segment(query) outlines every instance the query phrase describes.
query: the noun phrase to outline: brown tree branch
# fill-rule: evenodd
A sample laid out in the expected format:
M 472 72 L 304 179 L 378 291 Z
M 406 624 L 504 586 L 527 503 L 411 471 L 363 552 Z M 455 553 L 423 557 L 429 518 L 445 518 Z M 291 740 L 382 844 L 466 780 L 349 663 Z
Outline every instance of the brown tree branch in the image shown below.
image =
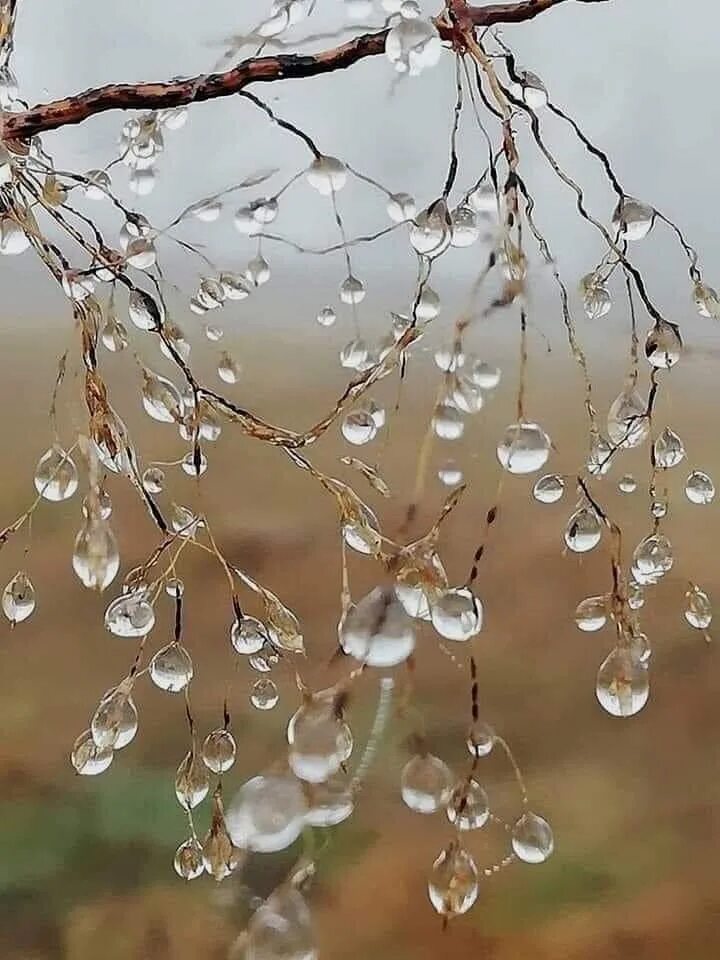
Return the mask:
M 383 53 L 388 29 L 364 34 L 334 48 L 315 54 L 292 54 L 252 58 L 225 72 L 176 81 L 129 84 L 110 84 L 63 99 L 39 105 L 19 113 L 5 114 L 0 121 L 0 140 L 23 140 L 45 131 L 80 123 L 91 116 L 111 110 L 158 110 L 233 95 L 252 83 L 315 76 L 345 68 L 365 58 Z M 459 47 L 464 47 L 463 37 L 473 28 L 527 21 L 566 0 L 534 0 L 474 7 L 461 0 L 449 0 L 447 10 L 434 20 L 441 37 Z M 577 0 L 588 3 L 606 0 Z

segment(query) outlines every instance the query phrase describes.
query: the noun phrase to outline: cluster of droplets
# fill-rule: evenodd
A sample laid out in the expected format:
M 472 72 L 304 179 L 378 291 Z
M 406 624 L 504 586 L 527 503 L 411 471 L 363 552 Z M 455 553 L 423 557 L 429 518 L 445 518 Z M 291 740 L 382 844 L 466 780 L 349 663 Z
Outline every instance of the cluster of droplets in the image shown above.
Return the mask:
M 182 106 L 143 114 L 138 117 L 127 120 L 123 125 L 120 138 L 121 160 L 130 169 L 129 184 L 130 189 L 139 196 L 146 196 L 154 190 L 156 178 L 155 166 L 164 149 L 164 134 L 166 130 L 173 131 L 179 129 L 185 124 L 187 117 L 187 109 Z

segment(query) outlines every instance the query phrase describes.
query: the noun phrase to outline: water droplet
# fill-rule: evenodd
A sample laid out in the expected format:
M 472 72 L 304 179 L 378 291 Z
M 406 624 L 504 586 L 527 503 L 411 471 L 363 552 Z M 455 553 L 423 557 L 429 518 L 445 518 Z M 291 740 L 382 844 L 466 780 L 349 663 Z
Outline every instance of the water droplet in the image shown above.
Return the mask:
M 679 464 L 684 459 L 686 454 L 684 446 L 679 436 L 666 426 L 656 440 L 654 446 L 654 452 L 656 464 L 663 469 L 669 469 Z
M 495 743 L 495 734 L 492 728 L 486 723 L 475 723 L 472 728 L 466 742 L 469 753 L 474 757 L 479 758 L 487 756 L 491 753 Z
M 708 628 L 712 620 L 712 609 L 710 600 L 707 594 L 696 585 L 692 584 L 685 595 L 685 599 L 686 605 L 684 613 L 685 618 L 690 625 L 697 629 L 704 630 Z
M 339 639 L 344 652 L 359 661 L 373 667 L 392 667 L 406 660 L 413 651 L 415 644 L 415 634 L 413 625 L 393 589 L 376 587 L 349 610 L 339 629 Z
M 642 584 L 654 584 L 672 568 L 674 558 L 670 541 L 663 534 L 655 533 L 644 538 L 635 549 L 633 556 L 632 568 L 635 579 Z
M 332 307 L 326 306 L 319 311 L 317 315 L 317 321 L 321 326 L 328 327 L 332 326 L 336 321 L 336 314 Z
M 324 828 L 334 826 L 346 820 L 352 813 L 354 809 L 354 802 L 350 791 L 343 781 L 337 778 L 330 778 L 324 783 L 314 785 L 311 794 L 311 805 L 306 817 L 306 822 L 312 826 Z
M 502 439 L 497 447 L 497 457 L 502 467 L 510 473 L 520 475 L 534 472 L 542 468 L 549 457 L 551 442 L 549 437 L 538 424 L 524 421 L 519 423 L 511 424 L 506 430 Z
M 460 205 L 453 213 L 451 219 L 451 245 L 458 248 L 466 247 L 473 244 L 478 240 L 480 233 L 477 223 L 476 213 L 470 205 Z
M 610 440 L 617 446 L 627 448 L 634 448 L 643 443 L 649 432 L 649 422 L 646 405 L 639 393 L 630 383 L 624 389 L 612 404 L 609 410 L 607 423 Z
M 178 802 L 182 808 L 188 811 L 193 809 L 203 801 L 209 792 L 209 782 L 206 769 L 196 756 L 194 746 L 186 755 L 177 769 L 175 780 L 175 792 Z
M 193 666 L 191 658 L 187 650 L 178 642 L 172 642 L 155 653 L 150 663 L 149 671 L 151 679 L 156 686 L 163 690 L 174 693 L 180 692 L 189 684 L 193 676 Z
M 189 880 L 197 879 L 204 871 L 203 850 L 197 838 L 191 837 L 179 846 L 174 856 L 173 865 L 176 872 L 182 879 Z
M 600 522 L 594 511 L 588 507 L 581 507 L 569 518 L 564 534 L 564 540 L 569 549 L 580 554 L 591 550 L 600 542 L 602 531 Z
M 637 481 L 631 474 L 624 474 L 618 482 L 618 489 L 622 492 L 628 494 L 635 492 L 637 488 Z
M 682 350 L 682 341 L 677 327 L 665 321 L 659 321 L 647 334 L 645 346 L 645 354 L 648 361 L 653 367 L 660 369 L 669 369 L 679 361 Z
M 430 753 L 413 756 L 403 768 L 400 782 L 402 799 L 409 808 L 415 812 L 426 814 L 434 813 L 448 803 L 453 789 L 453 775 L 449 767 L 439 758 Z
M 416 252 L 431 259 L 437 257 L 445 251 L 450 244 L 452 233 L 452 223 L 445 199 L 441 198 L 433 203 L 425 210 L 416 216 L 410 227 L 410 243 Z
M 241 371 L 239 364 L 226 352 L 222 352 L 220 356 L 217 371 L 221 380 L 229 384 L 234 384 L 239 380 Z
M 464 431 L 464 421 L 461 414 L 455 407 L 445 403 L 441 403 L 436 406 L 432 420 L 432 427 L 437 437 L 448 440 L 455 440 L 460 438 Z
M 1 604 L 3 612 L 9 621 L 13 624 L 21 622 L 31 616 L 36 606 L 35 590 L 27 573 L 21 570 L 17 572 L 13 578 L 6 586 L 2 594 Z
M 235 797 L 226 815 L 227 827 L 233 842 L 238 847 L 262 853 L 271 853 L 286 849 L 301 833 L 307 812 L 307 805 L 300 782 L 291 775 L 271 774 L 265 776 L 256 776 L 243 785 Z
M 139 289 L 133 289 L 129 294 L 128 309 L 129 317 L 136 327 L 144 331 L 151 331 L 160 329 L 162 322 L 161 315 L 158 306 L 150 295 Z
M 145 410 L 152 419 L 161 422 L 176 423 L 181 422 L 184 416 L 184 403 L 179 390 L 172 382 L 163 376 L 156 374 L 147 368 L 143 368 L 142 402 Z
M 111 185 L 111 180 L 109 174 L 105 171 L 101 169 L 93 169 L 86 172 L 84 176 L 87 182 L 83 186 L 83 191 L 86 198 L 93 200 L 101 200 L 106 198 Z
M 301 894 L 292 886 L 286 885 L 276 890 L 258 909 L 248 923 L 247 936 L 246 960 L 317 960 L 318 954 L 315 944 L 311 923 L 310 912 Z
M 202 748 L 202 759 L 207 768 L 215 774 L 221 774 L 230 769 L 234 763 L 236 755 L 236 744 L 231 732 L 223 728 L 219 728 L 210 732 L 204 740 Z
M 138 726 L 137 712 L 131 698 L 132 682 L 126 679 L 121 684 L 107 692 L 101 700 L 93 716 L 91 724 L 91 733 L 94 741 L 100 749 L 110 748 L 115 749 L 124 746 L 134 738 Z
M 626 196 L 618 204 L 613 214 L 612 225 L 619 239 L 633 241 L 643 239 L 650 231 L 654 223 L 655 212 L 652 207 L 631 197 Z
M 699 470 L 696 470 L 690 473 L 686 481 L 685 492 L 688 500 L 695 504 L 706 505 L 712 502 L 715 496 L 715 489 L 714 484 L 709 475 Z
M 165 477 L 163 470 L 158 467 L 149 467 L 143 472 L 142 479 L 142 485 L 147 492 L 153 494 L 161 493 L 164 487 Z
M 343 367 L 349 369 L 359 370 L 368 358 L 368 347 L 365 341 L 361 338 L 355 338 L 343 347 L 340 353 L 340 362 Z
M 448 487 L 454 487 L 463 482 L 463 472 L 459 465 L 454 460 L 447 460 L 439 467 L 437 472 L 438 478 L 442 484 Z
M 627 587 L 627 598 L 628 606 L 633 610 L 639 609 L 643 606 L 645 601 L 644 592 L 642 586 L 633 580 L 629 580 Z
M 501 372 L 499 368 L 484 361 L 476 361 L 472 366 L 469 373 L 470 377 L 474 383 L 482 389 L 487 390 L 494 390 L 498 385 L 501 378 Z
M 414 219 L 417 210 L 414 198 L 408 194 L 400 192 L 400 193 L 389 195 L 386 207 L 389 218 L 396 223 L 400 223 Z
M 90 730 L 85 730 L 74 743 L 71 755 L 71 762 L 77 773 L 83 775 L 98 775 L 105 771 L 112 762 L 114 754 L 111 747 L 99 748 L 94 741 Z
M 485 216 L 497 216 L 498 208 L 498 200 L 493 183 L 486 181 L 479 184 L 468 196 L 468 203 L 476 212 Z
M 116 539 L 107 522 L 97 518 L 90 517 L 86 519 L 76 538 L 72 559 L 73 569 L 83 584 L 90 589 L 105 590 L 114 579 L 119 569 L 120 559 Z
M 121 596 L 112 601 L 106 610 L 104 620 L 106 629 L 115 636 L 134 638 L 145 636 L 152 630 L 155 622 L 155 616 L 153 608 L 146 598 L 145 593 L 141 592 Z
M 262 622 L 253 617 L 247 615 L 234 621 L 231 630 L 231 643 L 236 652 L 245 655 L 251 655 L 259 652 L 270 639 L 266 628 Z
M 596 695 L 602 707 L 610 714 L 617 717 L 629 717 L 639 712 L 647 702 L 649 694 L 649 681 L 646 667 L 637 663 L 628 650 L 617 648 L 611 652 L 603 662 L 597 674 Z
M 548 95 L 546 87 L 537 75 L 527 70 L 517 71 L 518 79 L 511 82 L 510 91 L 513 96 L 534 110 L 544 107 L 548 101 Z
M 593 320 L 599 319 L 607 314 L 612 306 L 611 296 L 603 280 L 595 274 L 588 274 L 581 282 L 584 310 L 588 319 Z
M 364 283 L 353 275 L 349 275 L 343 282 L 340 287 L 339 295 L 341 302 L 350 305 L 357 305 L 365 298 L 366 292 Z
M 582 600 L 578 605 L 575 612 L 575 621 L 579 629 L 586 632 L 593 632 L 601 629 L 605 624 L 607 620 L 607 600 L 605 596 L 594 596 Z
M 276 684 L 270 679 L 267 678 L 257 679 L 253 685 L 250 698 L 252 705 L 256 708 L 264 711 L 273 709 L 279 700 L 279 695 Z
M 612 465 L 614 451 L 608 440 L 601 436 L 597 436 L 592 442 L 591 449 L 588 455 L 587 464 L 587 468 L 590 475 L 598 477 L 607 474 Z
M 202 476 L 206 472 L 208 464 L 206 456 L 201 451 L 197 460 L 194 451 L 189 451 L 183 458 L 181 462 L 181 469 L 188 475 L 194 477 Z
M 247 279 L 253 286 L 258 287 L 263 285 L 269 281 L 271 274 L 270 266 L 266 259 L 259 254 L 248 263 L 245 273 Z
M 474 905 L 478 894 L 478 877 L 477 868 L 473 859 L 467 851 L 453 844 L 439 855 L 433 865 L 428 884 L 428 895 L 433 906 L 440 915 L 451 916 L 464 914 Z
M 63 501 L 70 498 L 76 492 L 78 485 L 78 473 L 73 459 L 58 444 L 54 444 L 40 459 L 36 467 L 34 478 L 35 488 L 44 499 L 55 502 Z
M 535 864 L 545 862 L 552 853 L 554 848 L 554 840 L 552 830 L 545 819 L 528 810 L 517 820 L 513 827 L 511 841 L 514 853 L 523 862 Z
M 490 814 L 488 797 L 486 791 L 472 778 L 470 781 L 464 780 L 459 781 L 453 789 L 447 805 L 447 816 L 449 821 L 459 829 L 464 831 L 482 828 L 487 823 Z
M 288 726 L 287 737 L 290 748 L 288 758 L 290 768 L 297 777 L 310 783 L 320 783 L 325 781 L 340 769 L 341 764 L 347 760 L 352 752 L 353 742 L 352 734 L 348 725 L 336 715 L 333 702 L 318 700 L 302 706 L 293 716 Z
M 307 171 L 307 182 L 322 195 L 329 196 L 339 191 L 345 186 L 347 179 L 347 170 L 344 164 L 335 157 L 327 156 L 319 156 L 314 159 Z
M 717 292 L 713 288 L 698 281 L 695 284 L 693 290 L 693 299 L 698 312 L 701 317 L 710 318 L 720 316 L 720 303 Z
M 101 340 L 106 349 L 111 352 L 119 352 L 126 348 L 128 341 L 128 334 L 127 329 L 123 323 L 114 317 L 110 316 L 103 327 L 101 333 Z
M 341 427 L 341 431 L 345 440 L 354 445 L 363 445 L 371 441 L 376 436 L 377 430 L 377 425 L 372 415 L 363 409 L 352 411 L 344 418 Z
M 431 21 L 417 16 L 403 17 L 388 31 L 385 43 L 385 54 L 398 73 L 406 73 L 412 76 L 420 74 L 424 69 L 434 66 L 439 60 L 442 49 L 439 33 Z
M 548 474 L 539 478 L 536 482 L 533 488 L 533 496 L 540 502 L 546 504 L 551 504 L 560 500 L 564 494 L 565 486 L 565 482 L 563 477 L 557 474 Z
M 482 626 L 482 604 L 467 587 L 449 588 L 431 605 L 431 617 L 434 628 L 444 638 L 461 642 L 466 641 L 479 632 Z
M 168 596 L 174 599 L 184 596 L 184 582 L 178 578 L 171 578 L 166 581 L 165 587 L 165 591 Z

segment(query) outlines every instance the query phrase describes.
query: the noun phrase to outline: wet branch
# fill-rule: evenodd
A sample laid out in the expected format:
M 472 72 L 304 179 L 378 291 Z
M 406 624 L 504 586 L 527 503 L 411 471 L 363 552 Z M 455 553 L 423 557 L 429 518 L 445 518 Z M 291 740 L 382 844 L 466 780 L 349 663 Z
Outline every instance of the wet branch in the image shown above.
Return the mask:
M 94 115 L 111 110 L 159 110 L 234 95 L 252 83 L 316 76 L 347 68 L 362 59 L 383 53 L 388 29 L 364 34 L 338 46 L 315 54 L 291 54 L 252 58 L 225 72 L 174 81 L 131 84 L 110 84 L 13 114 L 5 114 L 0 122 L 1 139 L 5 141 L 27 139 L 42 132 L 80 123 Z M 516 3 L 470 6 L 463 0 L 448 0 L 447 9 L 434 20 L 442 39 L 459 49 L 465 48 L 465 40 L 475 28 L 526 21 L 567 0 L 522 0 Z M 576 0 L 585 3 L 607 2 L 605 0 Z

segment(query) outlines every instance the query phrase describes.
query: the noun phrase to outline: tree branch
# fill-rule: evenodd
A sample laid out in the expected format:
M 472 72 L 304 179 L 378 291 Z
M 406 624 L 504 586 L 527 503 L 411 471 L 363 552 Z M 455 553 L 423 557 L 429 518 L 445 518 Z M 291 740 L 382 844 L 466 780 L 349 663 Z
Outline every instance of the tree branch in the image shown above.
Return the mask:
M 315 76 L 346 68 L 362 59 L 383 53 L 388 29 L 364 34 L 334 48 L 310 55 L 290 54 L 248 59 L 226 72 L 175 81 L 131 84 L 111 84 L 88 90 L 74 96 L 40 105 L 18 113 L 6 113 L 0 122 L 0 138 L 5 141 L 27 139 L 39 133 L 82 122 L 91 116 L 111 110 L 159 110 L 234 95 L 251 83 Z M 522 0 L 518 2 L 475 7 L 467 5 L 466 0 L 450 0 L 448 10 L 434 20 L 442 39 L 462 47 L 464 32 L 475 28 L 529 20 L 566 0 Z M 606 0 L 577 0 L 587 3 Z

